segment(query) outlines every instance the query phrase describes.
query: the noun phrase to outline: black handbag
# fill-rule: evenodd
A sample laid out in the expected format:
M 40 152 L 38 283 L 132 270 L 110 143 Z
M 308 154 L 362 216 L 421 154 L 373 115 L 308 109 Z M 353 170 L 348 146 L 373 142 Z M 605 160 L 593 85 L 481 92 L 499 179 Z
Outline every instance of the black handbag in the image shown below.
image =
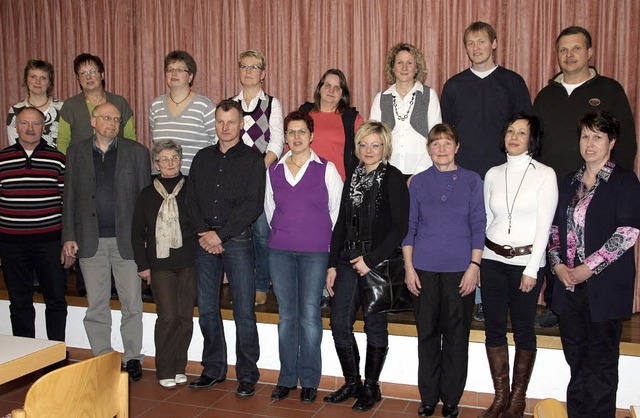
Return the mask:
M 368 316 L 376 313 L 385 312 L 397 312 L 401 311 L 412 310 L 411 300 L 407 296 L 408 290 L 404 281 L 405 275 L 404 261 L 401 252 L 399 255 L 383 261 L 364 276 L 359 277 L 363 281 L 362 292 L 363 299 L 362 303 L 364 316 Z

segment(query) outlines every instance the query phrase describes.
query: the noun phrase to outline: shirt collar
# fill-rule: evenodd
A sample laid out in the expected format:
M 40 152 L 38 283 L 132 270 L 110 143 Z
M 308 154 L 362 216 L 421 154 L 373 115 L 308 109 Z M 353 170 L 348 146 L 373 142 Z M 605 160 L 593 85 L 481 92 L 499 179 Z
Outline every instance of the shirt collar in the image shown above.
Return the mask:
M 418 91 L 421 93 L 425 92 L 424 91 L 424 87 L 419 81 L 415 81 L 414 85 L 410 91 L 406 94 L 408 95 L 414 92 L 414 91 Z M 398 93 L 396 88 L 396 84 L 394 82 L 394 84 L 390 86 L 387 90 L 385 90 L 383 94 L 388 94 L 397 95 Z
M 314 149 L 310 149 L 311 156 L 310 160 L 317 163 L 322 164 L 322 162 L 319 157 L 313 150 Z M 277 165 L 281 165 L 285 164 L 285 160 L 291 156 L 292 152 L 290 149 L 277 163 Z
M 596 176 L 596 182 L 601 180 L 607 182 L 608 182 L 612 172 L 616 165 L 614 160 L 609 159 L 605 164 L 601 170 L 600 170 Z M 583 165 L 583 166 L 574 176 L 571 183 L 580 183 L 583 181 L 584 173 L 587 165 Z
M 96 145 L 96 137 L 95 134 L 92 142 L 93 150 L 98 152 L 102 155 L 104 155 L 117 148 L 117 146 L 118 138 L 116 137 L 113 142 L 109 145 L 106 152 L 103 152 L 101 148 L 100 147 Z

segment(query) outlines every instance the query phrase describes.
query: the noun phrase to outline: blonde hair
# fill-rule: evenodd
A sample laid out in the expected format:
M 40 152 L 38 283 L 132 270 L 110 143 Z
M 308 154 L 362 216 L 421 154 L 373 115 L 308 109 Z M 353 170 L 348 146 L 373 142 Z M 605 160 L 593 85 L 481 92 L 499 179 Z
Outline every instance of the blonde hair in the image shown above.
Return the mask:
M 256 58 L 259 62 L 259 66 L 261 70 L 265 70 L 266 66 L 266 58 L 263 53 L 258 50 L 254 49 L 250 49 L 241 53 L 238 58 L 238 67 L 242 66 L 241 65 L 241 61 L 246 58 Z
M 391 158 L 392 152 L 392 135 L 391 130 L 387 124 L 376 121 L 370 120 L 363 123 L 356 133 L 354 141 L 356 153 L 356 157 L 360 160 L 359 151 L 359 145 L 362 139 L 372 134 L 376 134 L 382 142 L 383 146 L 383 161 L 387 161 Z
M 396 56 L 403 50 L 412 54 L 416 62 L 417 71 L 413 79 L 418 81 L 422 84 L 424 84 L 427 75 L 425 59 L 421 51 L 413 45 L 406 43 L 398 43 L 391 48 L 387 54 L 385 66 L 385 78 L 388 84 L 393 84 L 397 81 L 393 70 L 395 63 Z

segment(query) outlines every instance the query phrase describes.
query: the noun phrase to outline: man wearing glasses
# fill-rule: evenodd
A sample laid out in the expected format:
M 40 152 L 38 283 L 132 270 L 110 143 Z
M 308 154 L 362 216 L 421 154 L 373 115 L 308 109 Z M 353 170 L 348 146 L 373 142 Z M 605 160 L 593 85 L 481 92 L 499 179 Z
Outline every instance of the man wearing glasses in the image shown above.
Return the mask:
M 65 177 L 62 237 L 64 256 L 78 258 L 85 278 L 89 305 L 84 320 L 85 328 L 94 357 L 114 350 L 111 345 L 111 310 L 109 305 L 112 272 L 114 277 L 121 306 L 121 334 L 124 347 L 123 360 L 131 382 L 142 378 L 141 362 L 142 330 L 142 307 L 141 290 L 131 242 L 131 224 L 134 207 L 139 192 L 150 183 L 151 177 L 149 152 L 147 148 L 137 142 L 123 139 L 119 134 L 121 114 L 116 106 L 108 102 L 95 107 L 90 122 L 95 132 L 93 137 L 73 142 L 67 151 L 67 164 Z

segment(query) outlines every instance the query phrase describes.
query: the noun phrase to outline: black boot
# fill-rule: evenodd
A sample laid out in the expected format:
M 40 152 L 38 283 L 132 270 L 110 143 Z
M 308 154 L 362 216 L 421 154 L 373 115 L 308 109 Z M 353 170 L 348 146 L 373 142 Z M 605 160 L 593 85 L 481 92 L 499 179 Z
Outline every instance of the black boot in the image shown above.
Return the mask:
M 360 359 L 357 345 L 355 343 L 353 346 L 347 347 L 341 347 L 335 346 L 345 379 L 345 384 L 336 391 L 323 398 L 326 403 L 340 403 L 348 399 L 358 397 L 362 389 L 361 377 L 359 373 L 359 363 Z
M 387 355 L 388 347 L 374 347 L 368 344 L 367 348 L 365 370 L 365 383 L 363 389 L 358 397 L 357 401 L 352 408 L 357 411 L 369 411 L 375 404 L 381 400 L 381 394 L 379 384 L 379 377 Z

